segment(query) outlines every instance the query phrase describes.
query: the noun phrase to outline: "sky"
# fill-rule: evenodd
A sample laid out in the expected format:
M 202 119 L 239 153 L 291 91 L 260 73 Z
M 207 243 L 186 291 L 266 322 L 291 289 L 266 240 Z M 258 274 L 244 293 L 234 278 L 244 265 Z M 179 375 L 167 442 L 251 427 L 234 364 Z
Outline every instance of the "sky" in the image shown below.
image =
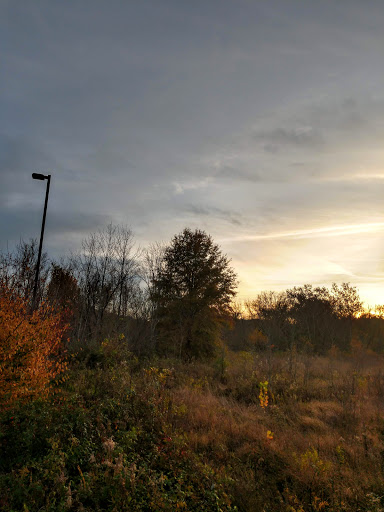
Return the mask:
M 44 247 L 54 258 L 81 249 L 81 239 L 111 223 L 130 226 L 139 247 L 170 239 L 186 227 L 203 229 L 215 239 L 239 275 L 239 299 L 251 299 L 263 290 L 281 290 L 306 283 L 317 285 L 348 282 L 357 287 L 367 305 L 384 304 L 384 30 L 384 3 L 380 0 L 311 1 L 295 0 L 118 0 L 0 0 L 0 250 L 12 247 L 21 239 L 39 238 L 46 182 L 31 180 L 32 171 L 52 175 Z

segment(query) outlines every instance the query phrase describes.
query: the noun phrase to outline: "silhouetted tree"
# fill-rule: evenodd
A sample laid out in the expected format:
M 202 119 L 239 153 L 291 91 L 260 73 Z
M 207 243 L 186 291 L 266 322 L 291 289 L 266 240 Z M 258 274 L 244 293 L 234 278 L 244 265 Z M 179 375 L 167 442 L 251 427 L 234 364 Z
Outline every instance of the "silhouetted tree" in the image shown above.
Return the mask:
M 305 348 L 318 353 L 323 353 L 330 349 L 336 342 L 337 338 L 337 316 L 334 309 L 329 290 L 325 287 L 314 287 L 308 284 L 301 287 L 295 287 L 286 291 L 287 298 L 289 306 L 289 314 L 292 324 L 295 328 L 295 337 L 300 348 Z
M 68 267 L 63 266 L 56 263 L 52 263 L 49 282 L 47 288 L 46 296 L 49 303 L 56 309 L 70 308 L 72 310 L 78 306 L 79 295 L 80 291 L 76 279 L 73 274 L 73 272 L 68 265 Z
M 74 275 L 80 288 L 81 298 L 81 321 L 79 325 L 79 337 L 85 335 L 99 338 L 103 336 L 103 326 L 108 313 L 112 314 L 114 319 L 124 318 L 130 313 L 130 309 L 135 300 L 139 285 L 139 274 L 138 255 L 134 248 L 133 234 L 129 228 L 111 225 L 90 235 L 83 242 L 82 253 L 73 259 Z
M 340 285 L 333 284 L 330 290 L 325 287 L 314 287 L 308 284 L 281 292 L 263 292 L 254 300 L 247 303 L 250 317 L 258 320 L 261 330 L 268 338 L 270 343 L 283 350 L 288 349 L 310 350 L 319 353 L 324 353 L 334 345 L 348 351 L 352 337 L 352 328 L 357 316 L 362 310 L 362 303 L 356 289 L 347 283 Z
M 38 245 L 37 240 L 32 239 L 28 242 L 21 240 L 14 250 L 0 253 L 0 277 L 3 283 L 17 296 L 27 300 L 31 300 L 34 284 L 38 251 Z M 47 253 L 43 252 L 41 257 L 39 277 L 37 292 L 37 303 L 39 303 L 45 292 L 45 287 L 48 279 L 49 269 Z
M 211 237 L 203 231 L 185 228 L 183 232 L 173 238 L 169 246 L 165 247 L 164 256 L 151 280 L 152 286 L 152 299 L 155 303 L 157 316 L 159 320 L 158 329 L 160 345 L 160 349 L 168 353 L 172 352 L 183 357 L 208 357 L 213 355 L 219 332 L 220 321 L 229 310 L 237 285 L 237 278 L 228 258 L 221 253 L 219 246 L 214 243 Z
M 289 315 L 289 303 L 285 292 L 272 292 L 261 292 L 255 300 L 247 301 L 246 305 L 248 312 L 250 318 L 258 320 L 258 326 L 261 330 L 268 338 L 270 344 L 282 349 L 286 349 L 290 347 L 292 340 L 292 322 Z
M 371 350 L 378 353 L 382 353 L 384 350 L 384 305 L 376 305 L 373 311 L 367 311 L 360 315 L 358 319 L 355 320 L 357 338 L 361 342 L 365 349 Z
M 364 310 L 363 303 L 360 298 L 356 287 L 351 286 L 349 283 L 343 283 L 340 285 L 333 283 L 331 290 L 331 300 L 334 311 L 339 320 L 339 347 L 345 350 L 350 349 L 350 343 L 352 339 L 354 326 L 357 318 Z

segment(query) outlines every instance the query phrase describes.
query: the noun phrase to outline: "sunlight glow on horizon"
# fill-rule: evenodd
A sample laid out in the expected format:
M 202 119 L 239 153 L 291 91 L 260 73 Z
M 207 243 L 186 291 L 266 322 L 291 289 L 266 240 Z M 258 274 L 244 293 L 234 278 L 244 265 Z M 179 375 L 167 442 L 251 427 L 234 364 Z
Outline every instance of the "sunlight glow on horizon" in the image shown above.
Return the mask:
M 260 281 L 255 286 L 249 285 L 248 279 L 242 279 L 240 275 L 240 282 L 235 300 L 242 301 L 254 300 L 260 293 L 272 291 L 281 292 L 291 288 L 303 286 L 306 284 L 311 284 L 315 288 L 325 286 L 326 288 L 330 288 L 334 282 L 339 285 L 345 282 L 356 288 L 363 303 L 364 308 L 368 310 L 374 309 L 375 306 L 384 304 L 384 283 L 364 284 L 366 283 L 357 284 L 351 278 L 350 280 L 346 279 L 341 280 L 335 279 L 329 282 L 312 282 L 305 280 L 298 282 L 293 281 L 292 283 L 284 285 L 278 284 L 272 285 L 266 282 L 264 287 Z
M 233 264 L 239 276 L 238 300 L 251 300 L 263 291 L 283 291 L 292 287 L 307 284 L 330 287 L 334 281 L 337 285 L 346 282 L 356 287 L 366 309 L 384 303 L 384 260 L 381 256 L 381 236 L 374 236 L 384 230 L 384 222 L 369 222 L 365 223 L 348 224 L 255 235 L 240 235 L 220 240 L 228 249 L 243 241 L 244 245 L 234 251 Z M 346 240 L 349 235 L 351 240 Z

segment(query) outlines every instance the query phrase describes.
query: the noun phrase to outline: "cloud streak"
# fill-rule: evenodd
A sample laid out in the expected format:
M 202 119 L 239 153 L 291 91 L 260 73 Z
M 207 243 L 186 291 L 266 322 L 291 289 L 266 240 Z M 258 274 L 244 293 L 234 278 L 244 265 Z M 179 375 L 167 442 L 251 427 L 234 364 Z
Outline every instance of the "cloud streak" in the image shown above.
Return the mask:
M 340 236 L 346 236 L 356 234 L 374 234 L 384 230 L 384 222 L 376 222 L 372 223 L 368 223 L 349 225 L 323 227 L 297 230 L 288 232 L 250 235 L 242 235 L 221 239 L 221 242 L 248 242 L 260 240 L 277 239 L 291 238 L 295 239 L 318 238 Z

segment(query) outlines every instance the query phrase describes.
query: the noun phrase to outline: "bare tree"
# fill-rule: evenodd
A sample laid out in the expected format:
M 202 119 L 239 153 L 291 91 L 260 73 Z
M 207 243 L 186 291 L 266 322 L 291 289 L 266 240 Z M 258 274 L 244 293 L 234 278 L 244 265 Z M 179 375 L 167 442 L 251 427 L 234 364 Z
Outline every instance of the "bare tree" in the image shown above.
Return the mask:
M 115 319 L 120 319 L 127 316 L 134 301 L 139 285 L 139 273 L 138 252 L 135 248 L 132 231 L 126 227 L 109 224 L 106 228 L 92 234 L 83 241 L 81 254 L 74 258 L 74 270 L 81 293 L 82 299 L 82 320 L 79 335 L 84 334 L 84 329 L 86 335 L 100 337 L 103 332 L 103 325 L 108 314 Z
M 36 239 L 32 239 L 28 242 L 21 240 L 14 251 L 8 251 L 0 254 L 0 278 L 6 286 L 16 294 L 28 300 L 32 298 L 32 293 L 34 285 L 38 251 L 38 244 Z M 46 252 L 43 252 L 41 257 L 39 279 L 37 293 L 37 304 L 44 295 L 49 272 L 49 260 Z
M 156 328 L 158 321 L 157 311 L 155 306 L 154 297 L 156 293 L 155 278 L 158 274 L 163 266 L 165 245 L 161 243 L 154 243 L 140 253 L 140 285 L 136 287 L 131 306 L 131 315 L 133 322 L 133 327 L 130 331 L 130 345 L 132 350 L 139 356 L 148 355 L 154 352 L 156 344 Z

